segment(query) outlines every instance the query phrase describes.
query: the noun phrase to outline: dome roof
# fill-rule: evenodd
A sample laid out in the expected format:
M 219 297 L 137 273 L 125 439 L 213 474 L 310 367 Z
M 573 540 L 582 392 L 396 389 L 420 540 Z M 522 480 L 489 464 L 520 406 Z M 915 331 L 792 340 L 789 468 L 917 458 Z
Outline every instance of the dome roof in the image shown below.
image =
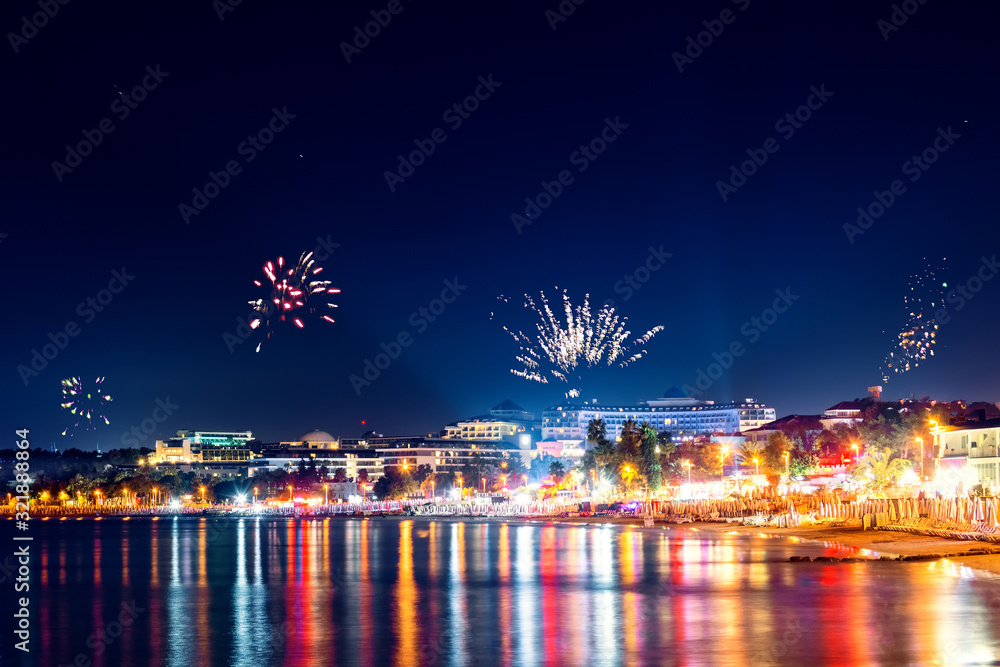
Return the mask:
M 675 385 L 668 389 L 662 398 L 689 398 L 681 389 Z
M 315 430 L 311 432 L 303 435 L 298 439 L 303 442 L 335 442 L 336 440 L 332 435 L 327 432 L 319 430 Z

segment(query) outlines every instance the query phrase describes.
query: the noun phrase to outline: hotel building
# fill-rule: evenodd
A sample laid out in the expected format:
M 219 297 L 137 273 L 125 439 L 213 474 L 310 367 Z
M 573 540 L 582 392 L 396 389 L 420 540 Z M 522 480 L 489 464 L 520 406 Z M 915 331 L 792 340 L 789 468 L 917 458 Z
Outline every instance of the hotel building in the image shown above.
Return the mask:
M 228 462 L 251 461 L 257 454 L 247 445 L 252 438 L 252 431 L 227 432 L 184 430 L 179 430 L 174 438 L 156 441 L 156 451 L 148 457 L 150 465 L 216 462 Z
M 443 437 L 447 439 L 456 439 L 499 444 L 504 443 L 509 446 L 527 450 L 531 448 L 533 431 L 535 419 L 534 414 L 525 410 L 510 400 L 506 400 L 494 407 L 489 414 L 474 417 L 445 426 Z
M 940 469 L 963 467 L 972 468 L 977 474 L 979 481 L 989 483 L 995 488 L 1000 484 L 1000 418 L 977 422 L 973 422 L 960 426 L 945 426 L 932 430 L 934 451 L 925 448 L 924 455 L 929 458 L 937 456 Z
M 465 465 L 488 464 L 498 464 L 505 458 L 515 455 L 520 455 L 520 450 L 508 448 L 492 444 L 448 438 L 418 437 L 402 437 L 380 438 L 372 442 L 385 466 L 401 466 L 405 464 L 412 469 L 422 465 L 428 465 L 433 472 L 460 471 Z
M 647 422 L 658 432 L 668 431 L 677 440 L 704 434 L 726 433 L 731 434 L 758 427 L 775 420 L 775 410 L 752 399 L 739 403 L 716 404 L 712 401 L 703 401 L 687 397 L 675 387 L 669 390 L 664 397 L 649 400 L 637 406 L 606 406 L 594 404 L 555 406 L 543 411 L 542 430 L 543 440 L 586 441 L 588 424 L 591 420 L 602 419 L 606 425 L 607 437 L 615 442 L 619 439 L 623 422 L 630 419 L 640 423 Z

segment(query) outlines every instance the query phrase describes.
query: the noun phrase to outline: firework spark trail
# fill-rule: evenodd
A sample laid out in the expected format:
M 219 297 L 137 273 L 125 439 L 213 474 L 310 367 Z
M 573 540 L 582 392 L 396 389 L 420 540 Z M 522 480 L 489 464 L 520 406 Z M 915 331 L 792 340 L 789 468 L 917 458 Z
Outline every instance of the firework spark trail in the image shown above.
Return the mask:
M 305 324 L 297 311 L 315 313 L 317 308 L 324 303 L 330 309 L 338 306 L 322 299 L 340 293 L 341 289 L 330 287 L 331 281 L 319 280 L 315 278 L 324 268 L 314 266 L 315 262 L 312 251 L 301 255 L 297 264 L 293 267 L 286 268 L 284 258 L 279 256 L 276 263 L 268 262 L 262 269 L 270 284 L 271 293 L 268 297 L 248 302 L 253 307 L 254 313 L 249 322 L 251 329 L 266 331 L 265 338 L 270 338 L 277 322 L 291 321 L 297 328 L 304 328 Z M 319 318 L 330 323 L 335 321 L 329 314 L 322 314 Z M 262 281 L 255 279 L 254 284 L 258 287 L 264 287 Z M 255 348 L 258 353 L 263 341 Z
M 937 342 L 937 330 L 939 325 L 935 318 L 936 310 L 942 308 L 944 303 L 944 294 L 948 284 L 943 278 L 944 268 L 936 269 L 929 263 L 923 272 L 911 276 L 908 285 L 908 290 L 904 297 L 904 311 L 906 315 L 906 321 L 899 333 L 894 336 L 892 344 L 893 350 L 886 356 L 880 369 L 884 382 L 888 382 L 891 373 L 902 374 L 914 369 L 934 354 L 934 347 Z
M 565 383 L 583 367 L 592 368 L 600 365 L 625 367 L 645 356 L 645 348 L 632 354 L 630 345 L 644 345 L 663 329 L 662 325 L 655 327 L 629 344 L 630 331 L 626 327 L 627 318 L 617 315 L 612 307 L 604 306 L 594 314 L 587 294 L 582 305 L 574 307 L 567 293 L 562 290 L 563 321 L 555 313 L 543 291 L 538 303 L 529 295 L 525 294 L 523 307 L 530 310 L 538 320 L 535 324 L 535 333 L 531 335 L 502 326 L 519 347 L 515 359 L 523 368 L 510 370 L 514 375 L 530 381 L 548 384 L 550 376 Z M 498 299 L 509 304 L 509 299 L 502 296 Z
M 67 410 L 77 419 L 73 425 L 63 430 L 62 435 L 70 434 L 71 438 L 83 423 L 83 431 L 97 428 L 93 422 L 94 418 L 103 420 L 105 424 L 110 424 L 109 420 L 103 413 L 102 406 L 113 400 L 111 396 L 100 392 L 104 391 L 98 385 L 102 384 L 105 378 L 101 377 L 95 380 L 93 389 L 87 390 L 79 377 L 65 379 L 61 381 L 63 400 L 60 405 L 62 409 Z

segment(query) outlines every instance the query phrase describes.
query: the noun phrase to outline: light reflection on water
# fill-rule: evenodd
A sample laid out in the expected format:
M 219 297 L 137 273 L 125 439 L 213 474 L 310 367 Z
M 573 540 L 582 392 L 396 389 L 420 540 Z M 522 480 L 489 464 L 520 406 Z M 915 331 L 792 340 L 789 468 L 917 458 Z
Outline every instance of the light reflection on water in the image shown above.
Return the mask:
M 980 664 L 992 662 L 998 651 L 999 581 L 950 561 L 852 564 L 787 563 L 789 555 L 857 555 L 839 545 L 691 531 L 529 523 L 448 522 L 391 518 L 314 520 L 196 519 L 38 523 L 32 593 L 39 649 L 21 664 L 72 664 L 81 653 L 95 665 L 273 665 L 353 664 L 458 665 L 779 664 Z M 133 624 L 112 627 L 124 607 L 134 599 L 141 611 Z

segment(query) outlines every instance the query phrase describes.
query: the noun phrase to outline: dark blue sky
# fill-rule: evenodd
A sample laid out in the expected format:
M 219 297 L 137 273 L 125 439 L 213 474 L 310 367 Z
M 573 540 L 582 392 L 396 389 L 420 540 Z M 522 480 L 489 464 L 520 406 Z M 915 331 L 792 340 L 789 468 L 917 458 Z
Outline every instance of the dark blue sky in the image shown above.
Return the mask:
M 567 288 L 576 298 L 613 299 L 638 333 L 658 323 L 666 327 L 634 367 L 595 374 L 584 393 L 605 403 L 633 403 L 694 380 L 736 340 L 747 350 L 707 391 L 717 402 L 752 396 L 784 413 L 815 413 L 880 382 L 879 365 L 904 317 L 902 300 L 910 274 L 923 269 L 925 257 L 947 257 L 951 283 L 963 285 L 996 250 L 996 9 L 927 2 L 885 40 L 877 22 L 892 15 L 892 3 L 626 3 L 586 2 L 553 30 L 545 14 L 559 3 L 408 3 L 348 64 L 340 46 L 387 3 L 273 3 L 253 0 L 219 18 L 211 3 L 69 5 L 2 57 L 7 94 L 0 255 L 9 286 L 0 388 L 6 431 L 29 426 L 37 444 L 93 446 L 95 434 L 61 438 L 60 379 L 103 376 L 115 400 L 97 437 L 108 448 L 168 397 L 177 406 L 147 441 L 180 428 L 251 429 L 265 440 L 290 439 L 315 427 L 352 437 L 368 426 L 389 434 L 429 432 L 509 398 L 536 411 L 559 400 L 566 386 L 531 384 L 514 377 L 512 344 L 490 315 L 498 296 Z M 935 359 L 886 385 L 886 395 L 996 401 L 1000 358 L 995 347 L 1000 281 L 989 282 L 941 327 Z M 228 348 L 222 334 L 235 332 L 265 260 L 313 249 L 321 238 L 337 243 L 323 274 L 342 290 L 334 326 L 311 319 L 304 330 L 283 329 L 255 355 L 256 339 Z M 414 341 L 360 396 L 349 379 L 403 331 Z M 851 243 L 843 227 L 898 178 L 907 186 L 881 218 Z M 188 225 L 178 208 L 232 159 L 241 171 Z M 574 176 L 557 199 L 519 234 L 510 218 L 565 169 Z M 392 192 L 383 174 L 440 127 L 447 139 Z M 17 369 L 71 321 L 81 330 L 26 386 Z M 60 183 L 52 166 L 106 117 L 115 127 Z M 771 137 L 779 148 L 724 202 L 716 185 Z M 134 278 L 91 323 L 76 309 L 124 267 Z M 949 127 L 959 136 L 914 183 L 902 168 Z M 250 163 L 239 144 L 268 125 L 276 108 L 295 116 Z M 742 329 L 772 304 L 779 288 L 799 297 L 755 342 Z M 628 125 L 581 173 L 573 152 L 600 135 L 607 118 Z M 673 255 L 630 297 L 615 285 L 660 248 Z M 499 84 L 456 129 L 443 113 L 490 77 Z M 410 318 L 455 280 L 467 288 L 424 330 Z M 810 100 L 812 86 L 832 93 L 792 135 L 775 123 Z M 724 30 L 679 72 L 673 55 L 705 29 Z M 20 1 L 4 6 L 2 27 L 17 33 L 38 5 Z M 154 89 L 124 117 L 121 97 L 145 79 Z

